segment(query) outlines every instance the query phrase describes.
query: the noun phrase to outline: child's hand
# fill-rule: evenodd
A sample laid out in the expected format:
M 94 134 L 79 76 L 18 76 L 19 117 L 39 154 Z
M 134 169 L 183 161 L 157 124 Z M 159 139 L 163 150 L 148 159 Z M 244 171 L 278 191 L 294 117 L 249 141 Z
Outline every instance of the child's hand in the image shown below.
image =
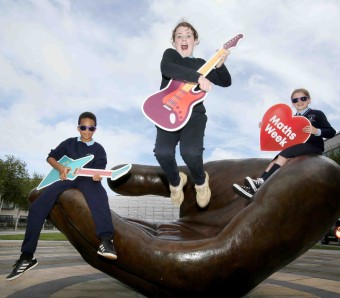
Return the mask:
M 262 122 L 263 121 L 259 122 L 258 126 L 259 124 L 259 128 L 261 128 L 263 124 Z
M 71 168 L 63 166 L 64 165 L 60 165 L 60 168 L 58 169 L 59 173 L 59 176 L 62 181 L 66 180 L 67 178 L 67 174 L 70 172 Z
M 311 125 L 309 126 L 307 126 L 303 128 L 303 132 L 308 133 L 314 134 L 314 135 L 318 133 L 318 129 L 314 127 Z
M 230 52 L 229 50 L 225 50 L 225 48 L 221 56 L 220 57 L 220 61 L 216 64 L 216 68 L 218 68 L 222 66 L 227 58 L 229 56 Z
M 212 83 L 202 75 L 201 75 L 198 80 L 198 83 L 201 90 L 207 92 L 211 90 L 212 88 Z
M 99 175 L 101 174 L 96 173 L 93 177 L 93 181 L 101 181 L 102 179 L 103 178 Z

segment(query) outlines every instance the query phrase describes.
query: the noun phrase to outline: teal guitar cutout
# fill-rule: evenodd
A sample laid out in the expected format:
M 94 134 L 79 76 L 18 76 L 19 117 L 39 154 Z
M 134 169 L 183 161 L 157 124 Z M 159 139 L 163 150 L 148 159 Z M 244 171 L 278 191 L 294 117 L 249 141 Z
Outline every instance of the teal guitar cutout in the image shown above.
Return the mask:
M 108 177 L 112 180 L 116 180 L 124 175 L 128 173 L 132 166 L 131 163 L 114 170 L 97 169 L 87 168 L 83 168 L 84 164 L 85 165 L 94 158 L 94 155 L 89 155 L 79 159 L 74 160 L 65 155 L 57 162 L 70 169 L 67 175 L 67 180 L 74 180 L 79 176 L 83 176 L 92 177 L 96 174 L 100 174 L 100 176 L 104 177 Z M 50 172 L 40 183 L 37 187 L 37 190 L 47 187 L 55 182 L 60 180 L 59 171 L 53 168 Z

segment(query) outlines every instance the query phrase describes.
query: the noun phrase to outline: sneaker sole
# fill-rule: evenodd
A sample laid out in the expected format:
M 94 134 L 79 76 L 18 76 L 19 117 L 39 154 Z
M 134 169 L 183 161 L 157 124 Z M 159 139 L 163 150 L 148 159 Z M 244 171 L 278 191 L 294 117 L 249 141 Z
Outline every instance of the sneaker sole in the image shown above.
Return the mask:
M 208 194 L 206 199 L 205 200 L 199 199 L 196 198 L 197 203 L 200 208 L 204 208 L 208 206 L 210 202 L 211 195 L 211 191 L 209 187 L 209 189 Z
M 254 192 L 255 193 L 258 189 L 255 185 L 253 181 L 250 177 L 246 177 L 244 182 L 246 186 L 250 187 Z
M 21 273 L 10 278 L 6 278 L 6 281 L 10 281 L 20 277 L 21 276 L 26 272 L 34 268 L 38 265 L 38 262 L 32 266 Z
M 198 205 L 200 208 L 204 208 L 208 206 L 210 202 L 211 194 L 211 190 L 209 186 L 209 176 L 207 172 L 205 172 L 206 176 L 206 180 L 205 180 L 204 184 L 208 184 L 207 188 L 207 195 L 206 197 L 202 199 L 203 198 L 197 198 L 197 193 L 196 196 L 196 201 Z M 195 186 L 197 192 L 197 186 Z
M 97 254 L 102 256 L 108 259 L 115 260 L 117 259 L 117 255 L 110 253 L 102 253 L 98 251 Z
M 251 199 L 253 195 L 248 193 L 249 192 L 244 191 L 239 185 L 235 184 L 232 187 L 235 193 L 242 197 L 247 199 Z

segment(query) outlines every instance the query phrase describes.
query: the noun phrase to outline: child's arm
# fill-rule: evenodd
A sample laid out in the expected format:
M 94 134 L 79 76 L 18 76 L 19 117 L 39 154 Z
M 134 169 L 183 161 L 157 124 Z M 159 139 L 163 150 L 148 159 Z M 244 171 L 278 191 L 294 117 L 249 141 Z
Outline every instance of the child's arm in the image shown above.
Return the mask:
M 206 92 L 210 91 L 212 88 L 212 83 L 206 78 L 202 75 L 201 75 L 198 80 L 198 82 L 200 89 Z
M 93 162 L 91 167 L 95 169 L 105 169 L 107 164 L 107 157 L 105 149 L 99 144 L 97 142 L 97 149 L 94 153 L 93 151 L 94 157 Z M 93 181 L 101 181 L 102 179 L 103 178 L 99 175 L 101 174 L 96 173 L 92 178 Z
M 321 111 L 314 110 L 314 114 L 315 112 L 317 116 L 316 121 L 312 122 L 314 125 L 307 126 L 302 129 L 306 133 L 310 133 L 317 136 L 321 136 L 323 138 L 332 138 L 336 134 L 336 130 L 331 126 L 326 117 L 324 113 Z
M 307 126 L 303 128 L 303 132 L 308 133 L 310 133 L 316 135 L 320 135 L 319 129 L 315 128 L 314 126 L 310 125 L 311 126 Z
M 317 118 L 317 125 L 315 125 L 318 129 L 319 127 L 320 136 L 324 138 L 331 138 L 335 136 L 336 132 L 336 131 L 331 125 L 328 121 L 327 117 L 325 115 L 322 111 L 317 111 L 319 112 L 316 112 L 318 117 Z
M 208 79 L 214 84 L 223 87 L 228 87 L 232 84 L 231 76 L 225 64 L 224 63 L 231 52 L 229 50 L 225 50 L 221 55 L 220 57 L 220 61 L 216 64 L 215 68 L 207 75 L 207 79 Z
M 229 56 L 230 52 L 229 50 L 224 50 L 221 56 L 220 57 L 220 61 L 216 64 L 216 68 L 220 68 L 224 63 L 228 56 Z
M 169 79 L 173 79 L 187 82 L 198 83 L 199 77 L 202 75 L 195 70 L 196 69 L 189 68 L 179 64 L 178 60 L 182 59 L 179 53 L 176 50 L 168 48 L 164 53 L 160 64 L 161 68 L 161 72 L 163 76 Z

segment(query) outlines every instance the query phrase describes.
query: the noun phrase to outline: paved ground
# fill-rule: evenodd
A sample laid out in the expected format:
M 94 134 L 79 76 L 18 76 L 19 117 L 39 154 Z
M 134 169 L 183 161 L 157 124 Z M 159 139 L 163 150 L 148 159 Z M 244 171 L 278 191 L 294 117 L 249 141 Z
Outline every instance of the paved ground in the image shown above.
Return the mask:
M 35 255 L 39 262 L 38 266 L 17 279 L 9 282 L 5 282 L 5 277 L 10 273 L 12 265 L 19 255 L 21 241 L 8 241 L 0 240 L 0 297 L 20 298 L 35 297 L 69 298 L 80 297 L 98 297 L 102 298 L 109 297 L 127 298 L 132 297 L 144 297 L 118 281 L 88 265 L 70 243 L 65 241 L 40 241 L 38 249 Z M 331 298 L 340 297 L 340 250 L 315 250 L 311 249 L 305 254 L 264 281 L 245 297 L 249 298 L 294 297 L 314 297 Z

